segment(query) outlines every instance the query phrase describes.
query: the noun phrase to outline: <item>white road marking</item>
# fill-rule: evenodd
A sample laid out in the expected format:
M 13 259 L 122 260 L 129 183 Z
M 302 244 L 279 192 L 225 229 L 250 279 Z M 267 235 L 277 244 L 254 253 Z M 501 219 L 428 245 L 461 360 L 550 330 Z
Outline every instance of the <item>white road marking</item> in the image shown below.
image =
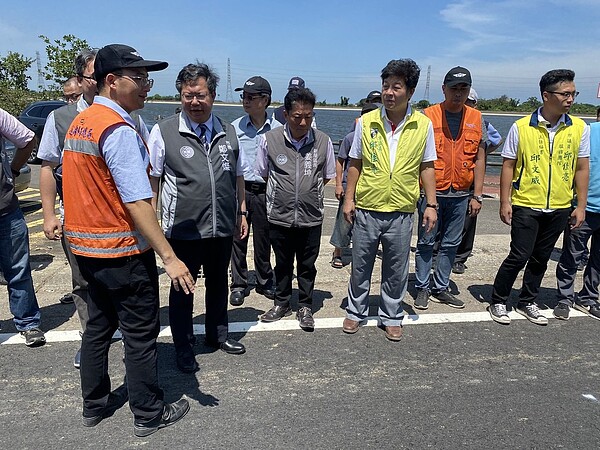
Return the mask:
M 438 314 L 406 315 L 403 325 L 407 326 L 458 323 L 492 322 L 489 312 L 467 312 L 465 313 L 446 313 Z M 273 323 L 263 323 L 258 321 L 248 322 L 230 322 L 228 331 L 232 333 L 241 332 L 282 331 L 300 330 L 296 319 L 283 319 Z M 45 333 L 47 342 L 68 342 L 80 340 L 79 330 L 69 330 L 67 331 L 49 331 Z M 343 317 L 336 318 L 315 318 L 315 329 L 326 329 L 339 328 L 341 333 Z M 24 344 L 24 339 L 17 333 L 0 333 L 0 345 L 17 344 Z M 205 335 L 205 326 L 200 324 L 194 324 L 194 335 Z M 170 327 L 163 326 L 158 337 L 172 337 Z M 378 326 L 378 321 L 377 317 L 369 317 L 364 326 Z M 511 310 L 508 315 L 513 320 L 526 320 L 526 318 Z M 584 317 L 588 315 L 578 311 L 570 310 L 570 317 Z M 553 319 L 552 310 L 539 311 L 549 319 Z M 117 331 L 114 337 L 118 339 L 122 335 Z

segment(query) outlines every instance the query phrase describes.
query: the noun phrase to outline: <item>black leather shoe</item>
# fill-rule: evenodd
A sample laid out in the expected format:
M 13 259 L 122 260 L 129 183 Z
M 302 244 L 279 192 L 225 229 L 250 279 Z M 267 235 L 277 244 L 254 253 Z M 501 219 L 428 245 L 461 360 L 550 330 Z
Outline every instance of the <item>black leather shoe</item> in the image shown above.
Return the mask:
M 244 303 L 245 293 L 243 290 L 235 290 L 231 292 L 229 299 L 230 305 L 235 306 L 240 306 Z
M 296 316 L 298 320 L 300 328 L 306 331 L 314 331 L 314 327 L 315 325 L 314 320 L 311 309 L 308 307 L 303 307 L 298 310 Z
M 189 402 L 185 399 L 182 398 L 176 402 L 164 405 L 163 413 L 156 419 L 146 424 L 141 424 L 134 421 L 134 434 L 138 437 L 146 437 L 154 433 L 160 429 L 174 424 L 186 415 L 190 409 Z
M 184 373 L 193 373 L 199 370 L 199 366 L 192 351 L 191 346 L 189 349 L 181 350 L 176 352 L 176 363 L 179 370 Z
M 273 307 L 268 311 L 259 317 L 262 322 L 272 322 L 277 321 L 286 316 L 291 315 L 292 311 L 290 307 L 279 306 L 277 305 Z
M 241 343 L 233 339 L 228 339 L 222 343 L 216 342 L 206 341 L 207 345 L 214 348 L 217 348 L 229 354 L 243 354 L 246 350 L 245 346 Z
M 100 414 L 90 417 L 83 415 L 82 420 L 83 427 L 94 427 L 100 423 L 104 419 L 110 417 L 128 401 L 128 392 L 126 384 L 123 384 L 112 392 L 109 395 L 106 405 Z
M 258 286 L 255 288 L 255 292 L 266 297 L 267 298 L 273 300 L 275 299 L 275 289 L 271 288 L 265 288 Z

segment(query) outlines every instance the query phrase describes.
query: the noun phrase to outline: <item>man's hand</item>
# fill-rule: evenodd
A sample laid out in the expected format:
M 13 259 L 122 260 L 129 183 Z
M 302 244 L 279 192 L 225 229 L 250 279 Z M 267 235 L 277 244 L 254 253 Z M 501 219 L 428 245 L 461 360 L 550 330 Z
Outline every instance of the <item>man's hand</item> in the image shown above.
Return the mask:
M 472 198 L 469 203 L 468 210 L 468 212 L 470 217 L 476 217 L 479 213 L 481 209 L 482 205 L 481 203 L 474 198 Z
M 336 184 L 335 193 L 336 198 L 340 201 L 341 201 L 344 196 L 344 190 L 342 185 L 340 184 Z
M 247 237 L 249 232 L 246 216 L 240 214 L 240 218 L 236 227 L 236 237 L 241 240 Z
M 434 208 L 426 207 L 423 214 L 423 218 L 421 226 L 425 228 L 426 233 L 429 233 L 435 226 L 437 222 L 437 210 Z
M 47 239 L 52 240 L 60 240 L 62 235 L 62 226 L 59 219 L 55 215 L 51 215 L 53 216 L 44 219 L 43 226 L 43 230 L 45 235 Z
M 351 224 L 354 222 L 355 212 L 355 204 L 353 200 L 347 197 L 345 197 L 343 206 L 343 210 L 344 218 L 347 222 Z
M 174 289 L 178 292 L 181 288 L 187 294 L 193 293 L 195 289 L 195 285 L 194 280 L 188 269 L 182 261 L 175 257 L 168 261 L 163 261 L 165 270 L 172 282 Z
M 586 209 L 577 207 L 571 214 L 569 224 L 570 222 L 570 228 L 572 229 L 577 228 L 581 226 L 585 219 L 585 210 Z
M 501 203 L 500 206 L 499 212 L 500 218 L 505 224 L 510 225 L 511 225 L 512 215 L 512 206 L 511 204 L 507 202 L 508 203 Z

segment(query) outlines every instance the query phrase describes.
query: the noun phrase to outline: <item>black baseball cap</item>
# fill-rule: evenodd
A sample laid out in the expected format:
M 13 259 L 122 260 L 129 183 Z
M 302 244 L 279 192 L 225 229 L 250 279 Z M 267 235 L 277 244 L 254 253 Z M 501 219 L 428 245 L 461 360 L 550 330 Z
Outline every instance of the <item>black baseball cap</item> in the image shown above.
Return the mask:
M 121 44 L 112 44 L 104 47 L 99 50 L 96 55 L 94 65 L 94 76 L 96 80 L 101 80 L 109 73 L 122 69 L 129 68 L 145 68 L 149 71 L 156 71 L 163 70 L 168 67 L 168 63 L 163 61 L 144 60 L 135 49 L 129 46 Z
M 303 88 L 305 87 L 305 82 L 302 78 L 298 77 L 292 77 L 289 82 L 288 89 L 288 90 L 292 89 Z
M 243 91 L 250 94 L 265 94 L 272 95 L 272 90 L 270 85 L 267 80 L 259 76 L 255 76 L 250 78 L 245 82 L 243 87 L 236 88 L 235 91 Z
M 380 102 L 382 96 L 380 91 L 374 90 L 369 93 L 366 98 L 366 101 L 370 103 L 375 103 L 375 99 L 379 99 Z
M 472 79 L 469 70 L 463 67 L 458 66 L 451 69 L 446 75 L 444 79 L 444 85 L 450 87 L 455 86 L 459 84 L 466 84 L 471 87 L 472 83 Z

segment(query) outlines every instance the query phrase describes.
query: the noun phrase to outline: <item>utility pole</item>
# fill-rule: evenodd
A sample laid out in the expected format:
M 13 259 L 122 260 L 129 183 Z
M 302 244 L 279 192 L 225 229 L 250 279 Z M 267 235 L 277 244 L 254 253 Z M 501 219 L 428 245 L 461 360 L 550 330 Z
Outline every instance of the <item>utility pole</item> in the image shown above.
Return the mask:
M 226 103 L 233 103 L 233 94 L 231 82 L 231 73 L 230 64 L 230 60 L 228 57 L 227 62 L 227 81 L 226 96 L 226 100 L 225 98 Z
M 424 98 L 427 102 L 429 102 L 430 88 L 430 81 L 431 65 L 428 66 L 427 74 L 425 91 Z
M 40 91 L 44 91 L 46 89 L 44 76 L 43 74 L 41 60 L 39 51 L 36 51 L 37 68 L 38 78 L 38 88 Z

